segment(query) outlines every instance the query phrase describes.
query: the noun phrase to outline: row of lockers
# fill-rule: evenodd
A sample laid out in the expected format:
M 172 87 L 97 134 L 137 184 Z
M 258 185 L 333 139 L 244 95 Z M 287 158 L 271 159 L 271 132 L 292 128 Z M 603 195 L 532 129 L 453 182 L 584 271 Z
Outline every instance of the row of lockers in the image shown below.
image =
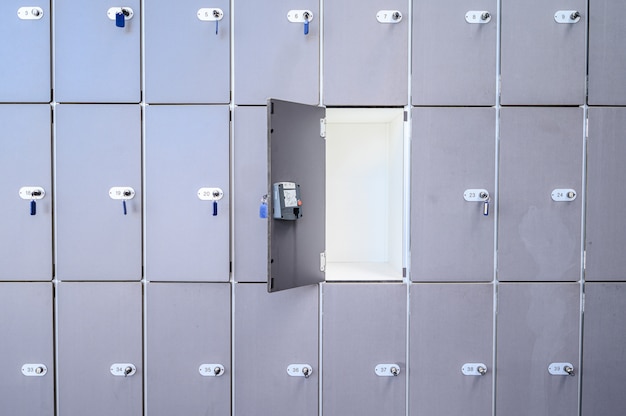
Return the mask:
M 501 283 L 497 288 L 497 313 L 494 321 L 494 286 L 490 284 L 330 284 L 310 286 L 268 295 L 263 284 L 191 283 L 147 283 L 142 296 L 142 283 L 64 283 L 57 284 L 54 305 L 52 283 L 0 283 L 0 312 L 7 318 L 0 321 L 3 354 L 0 363 L 0 400 L 4 414 L 43 416 L 55 414 L 55 384 L 59 416 L 89 414 L 95 416 L 184 415 L 318 415 L 321 391 L 322 415 L 443 415 L 491 416 L 495 398 L 495 415 L 575 416 L 582 400 L 582 415 L 619 416 L 625 406 L 621 369 L 626 364 L 624 320 L 626 316 L 625 283 L 585 283 L 584 330 L 581 334 L 581 285 L 577 283 Z M 298 371 L 308 367 L 308 378 Z
M 216 0 L 200 4 L 192 0 L 179 0 L 174 7 L 168 2 L 130 0 L 121 5 L 110 0 L 79 1 L 61 0 L 37 0 L 26 5 L 20 0 L 3 1 L 0 7 L 0 37 L 10 40 L 0 45 L 5 64 L 0 68 L 1 102 L 71 102 L 230 103 L 261 106 L 269 96 L 311 104 L 319 103 L 321 78 L 324 105 L 408 105 L 410 74 L 412 105 L 468 105 L 487 106 L 496 104 L 498 78 L 501 74 L 501 103 L 505 105 L 585 105 L 588 73 L 588 105 L 626 105 L 626 51 L 621 47 L 626 30 L 620 17 L 626 13 L 626 3 L 608 0 L 526 1 L 522 3 L 511 0 L 478 0 L 469 5 L 465 1 L 351 0 L 301 0 L 298 4 L 285 0 L 264 1 Z M 124 10 L 123 20 L 115 17 Z
M 230 111 L 228 106 L 147 106 L 143 111 L 139 105 L 55 105 L 53 138 L 51 147 L 51 112 L 49 104 L 0 105 L 0 120 L 3 125 L 0 186 L 3 214 L 0 220 L 2 259 L 0 280 L 52 280 L 53 270 L 59 280 L 132 280 L 177 281 L 229 281 L 232 261 L 236 281 L 261 282 L 267 279 L 267 222 L 259 217 L 260 198 L 267 192 L 267 116 L 265 107 L 236 107 L 234 111 L 232 154 L 230 147 Z M 492 281 L 494 273 L 495 226 L 497 230 L 497 278 L 502 281 L 579 281 L 584 258 L 586 280 L 625 280 L 626 261 L 620 250 L 626 243 L 622 213 L 625 169 L 621 158 L 625 154 L 626 108 L 589 108 L 587 116 L 582 108 L 516 107 L 497 111 L 492 108 L 414 108 L 412 114 L 410 278 L 414 281 Z M 485 201 L 464 198 L 468 190 L 483 189 L 489 193 L 489 212 L 485 215 Z M 220 200 L 203 199 L 201 189 L 220 190 Z M 115 189 L 132 190 L 132 198 L 115 197 Z M 582 245 L 583 207 L 586 221 L 584 251 Z M 35 198 L 31 191 L 39 188 L 42 194 Z M 500 129 L 496 142 L 496 120 Z

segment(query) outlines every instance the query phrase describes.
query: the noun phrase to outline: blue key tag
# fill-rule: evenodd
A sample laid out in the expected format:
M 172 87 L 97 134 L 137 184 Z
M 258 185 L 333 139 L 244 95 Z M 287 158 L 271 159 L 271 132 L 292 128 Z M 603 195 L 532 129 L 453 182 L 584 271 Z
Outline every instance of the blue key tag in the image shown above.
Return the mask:
M 30 215 L 32 216 L 36 215 L 36 202 L 33 198 L 30 203 Z
M 123 206 L 123 214 L 126 215 L 127 215 L 127 209 L 126 200 L 122 200 Z
M 218 214 L 218 203 L 217 201 L 213 201 L 213 216 L 217 216 Z
M 307 20 L 305 20 L 304 25 L 304 35 L 308 35 L 309 31 L 309 21 Z
M 116 26 L 122 28 L 126 27 L 125 26 L 125 17 L 123 12 L 121 11 L 116 13 Z
M 261 203 L 259 211 L 259 216 L 261 219 L 265 219 L 268 218 L 268 210 L 267 199 L 267 195 L 264 195 L 261 200 Z

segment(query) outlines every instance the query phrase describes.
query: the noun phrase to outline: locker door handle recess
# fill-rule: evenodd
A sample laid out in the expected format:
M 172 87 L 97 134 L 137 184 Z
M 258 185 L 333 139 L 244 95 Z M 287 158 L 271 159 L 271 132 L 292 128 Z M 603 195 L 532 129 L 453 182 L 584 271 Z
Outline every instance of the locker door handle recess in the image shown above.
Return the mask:
M 375 374 L 380 377 L 394 377 L 399 375 L 400 373 L 400 366 L 397 364 L 378 364 L 375 368 Z
M 124 377 L 128 377 L 133 376 L 136 372 L 136 366 L 131 363 L 116 363 L 110 366 L 110 371 L 113 376 Z
M 30 201 L 30 215 L 36 215 L 36 201 L 45 198 L 45 191 L 42 187 L 32 186 L 27 186 L 19 189 L 19 195 L 21 199 Z
M 313 14 L 311 10 L 290 10 L 287 14 L 287 18 L 289 22 L 294 23 L 303 23 L 304 27 L 304 35 L 309 35 L 309 25 L 313 18 Z
M 401 12 L 398 10 L 381 10 L 377 12 L 376 18 L 379 23 L 386 23 L 395 24 L 401 22 L 403 17 Z
M 579 22 L 581 18 L 580 12 L 575 10 L 560 10 L 555 13 L 554 18 L 557 23 L 562 24 L 571 24 Z
M 548 371 L 551 375 L 560 376 L 575 376 L 574 368 L 572 364 L 568 362 L 559 362 L 557 363 L 551 363 L 548 367 Z
M 309 378 L 312 373 L 313 373 L 313 369 L 310 365 L 306 364 L 292 364 L 288 366 L 287 371 L 288 375 L 292 377 L 300 377 Z
M 220 377 L 224 374 L 225 370 L 224 366 L 221 364 L 203 364 L 199 366 L 199 372 L 201 376 L 206 377 Z
M 472 24 L 485 24 L 491 22 L 491 13 L 487 11 L 468 11 L 465 16 L 466 22 Z
M 468 376 L 482 376 L 486 374 L 488 370 L 486 365 L 482 363 L 467 363 L 462 366 L 461 370 L 463 375 Z
M 43 9 L 40 7 L 36 7 L 29 6 L 23 7 L 18 8 L 17 15 L 19 19 L 24 20 L 37 20 L 41 19 L 44 15 Z
M 24 364 L 21 369 L 22 375 L 29 377 L 42 377 L 46 375 L 47 371 L 47 367 L 43 364 Z
M 108 19 L 115 21 L 117 27 L 124 28 L 126 21 L 130 20 L 134 17 L 134 12 L 132 8 L 124 6 L 120 7 L 112 7 L 108 9 L 107 13 Z

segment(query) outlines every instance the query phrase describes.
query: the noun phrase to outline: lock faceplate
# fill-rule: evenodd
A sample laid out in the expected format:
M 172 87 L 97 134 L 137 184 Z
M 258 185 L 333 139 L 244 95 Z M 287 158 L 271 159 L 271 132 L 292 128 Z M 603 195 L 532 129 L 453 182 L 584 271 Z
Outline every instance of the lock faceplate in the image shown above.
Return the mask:
M 224 366 L 220 364 L 201 364 L 198 370 L 201 376 L 206 377 L 220 377 L 224 374 L 225 370 Z
M 490 12 L 486 11 L 468 11 L 465 16 L 466 22 L 472 24 L 485 24 L 490 22 L 492 17 Z
M 224 15 L 223 10 L 218 8 L 202 8 L 198 10 L 197 15 L 198 19 L 202 21 L 219 21 L 223 19 Z
M 398 376 L 400 373 L 400 366 L 397 364 L 392 364 L 378 364 L 375 368 L 375 373 L 377 376 L 384 377 L 391 377 Z
M 132 376 L 136 373 L 136 368 L 134 364 L 130 363 L 115 363 L 110 366 L 110 371 L 113 376 L 123 377 L 127 377 Z
M 124 11 L 123 10 L 127 13 L 123 13 L 124 15 L 124 20 L 127 21 L 132 19 L 134 15 L 134 12 L 132 8 L 124 6 L 120 7 L 112 7 L 108 9 L 107 14 L 108 18 L 111 20 L 116 20 L 116 17 L 118 13 L 122 13 Z
M 461 371 L 463 375 L 468 376 L 481 376 L 486 374 L 488 370 L 487 371 L 487 366 L 483 363 L 467 363 L 462 366 Z
M 28 200 L 42 200 L 45 196 L 45 191 L 42 187 L 32 186 L 27 186 L 19 189 L 19 195 L 21 199 Z
M 205 201 L 218 201 L 222 199 L 224 194 L 221 188 L 204 187 L 199 189 L 197 193 L 199 199 Z
M 31 377 L 42 377 L 46 375 L 47 371 L 47 367 L 43 364 L 32 363 L 27 363 L 22 366 L 21 371 L 24 376 Z
M 381 10 L 377 12 L 376 18 L 379 23 L 389 23 L 393 24 L 398 23 L 403 19 L 402 13 L 398 10 Z
M 118 200 L 130 200 L 134 198 L 135 194 L 135 190 L 131 187 L 112 187 L 109 191 L 109 195 L 111 199 Z
M 18 8 L 17 13 L 18 18 L 22 20 L 38 20 L 43 18 L 44 14 L 43 9 L 40 7 L 25 6 L 27 7 L 22 7 Z
M 313 370 L 311 366 L 307 364 L 292 364 L 288 366 L 287 371 L 288 375 L 294 377 L 303 377 L 308 378 L 313 372 Z
M 573 189 L 554 189 L 551 194 L 551 197 L 553 201 L 558 202 L 568 202 L 573 201 L 576 199 L 577 195 L 576 191 Z
M 557 362 L 555 363 L 551 363 L 548 367 L 548 371 L 551 375 L 562 376 L 574 376 L 574 367 L 571 363 L 567 362 Z
M 489 192 L 485 189 L 467 189 L 466 191 L 465 189 L 463 196 L 465 200 L 465 201 L 472 202 L 483 202 L 489 199 Z
M 581 16 L 579 12 L 575 10 L 560 10 L 555 13 L 554 18 L 557 23 L 562 24 L 571 24 L 576 23 L 581 20 Z
M 311 22 L 314 18 L 312 11 L 308 10 L 290 10 L 287 14 L 287 18 L 289 22 L 294 23 L 298 23 Z

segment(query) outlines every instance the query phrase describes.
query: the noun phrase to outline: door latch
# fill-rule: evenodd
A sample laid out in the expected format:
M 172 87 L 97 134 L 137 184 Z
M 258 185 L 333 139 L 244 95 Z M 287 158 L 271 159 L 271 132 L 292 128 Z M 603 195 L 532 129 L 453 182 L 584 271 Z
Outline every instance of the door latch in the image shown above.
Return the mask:
M 123 208 L 123 214 L 127 216 L 127 205 L 126 201 L 132 200 L 135 195 L 135 190 L 131 187 L 112 187 L 109 191 L 109 195 L 111 199 L 116 200 L 121 200 Z
M 28 187 L 23 187 L 19 189 L 19 195 L 22 199 L 30 201 L 30 215 L 32 216 L 36 215 L 36 201 L 45 198 L 45 191 L 42 187 L 32 186 L 26 186 Z
M 465 201 L 472 202 L 481 202 L 483 205 L 483 216 L 489 216 L 490 201 L 490 197 L 489 192 L 485 189 L 468 189 L 464 191 L 464 197 Z
M 377 13 L 376 18 L 379 23 L 389 23 L 393 24 L 401 22 L 403 17 L 401 12 L 398 10 L 379 10 Z
M 17 13 L 18 18 L 22 20 L 37 20 L 41 19 L 44 15 L 43 9 L 40 7 L 34 7 L 29 6 L 23 7 L 18 8 Z
M 117 27 L 124 28 L 125 26 L 125 22 L 132 19 L 134 15 L 133 9 L 129 7 L 124 6 L 122 7 L 112 7 L 108 9 L 107 14 L 108 18 L 115 21 Z
M 288 375 L 294 377 L 300 377 L 309 378 L 313 372 L 313 368 L 308 364 L 292 364 L 288 366 L 287 371 Z
M 135 374 L 137 370 L 135 365 L 131 363 L 115 363 L 110 367 L 110 371 L 113 376 L 124 377 L 129 377 Z
M 575 376 L 574 368 L 572 364 L 568 362 L 559 362 L 557 363 L 552 363 L 548 366 L 548 370 L 551 375 L 564 376 Z
M 223 375 L 225 371 L 224 365 L 220 364 L 203 364 L 199 366 L 199 373 L 204 377 L 219 377 Z
M 579 11 L 573 10 L 560 10 L 555 13 L 554 18 L 557 23 L 562 24 L 571 24 L 576 23 L 581 20 L 581 15 Z
M 197 15 L 198 19 L 202 21 L 215 21 L 215 34 L 218 34 L 219 22 L 223 19 L 224 15 L 223 10 L 219 8 L 202 8 L 198 10 Z
M 465 16 L 466 22 L 472 24 L 485 24 L 490 22 L 492 17 L 490 12 L 486 11 L 468 11 Z
M 397 364 L 378 364 L 375 368 L 375 373 L 377 376 L 384 377 L 394 377 L 399 375 L 400 373 L 400 366 Z
M 467 363 L 462 366 L 461 370 L 463 375 L 470 376 L 482 376 L 486 374 L 487 372 L 487 367 L 485 364 L 481 363 Z
M 287 18 L 289 22 L 294 23 L 304 23 L 304 35 L 309 35 L 309 24 L 313 19 L 313 15 L 312 11 L 308 10 L 290 10 L 287 14 Z
M 218 216 L 218 201 L 222 199 L 224 194 L 221 188 L 204 187 L 199 189 L 197 193 L 199 199 L 203 201 L 212 201 L 213 205 L 213 216 Z

